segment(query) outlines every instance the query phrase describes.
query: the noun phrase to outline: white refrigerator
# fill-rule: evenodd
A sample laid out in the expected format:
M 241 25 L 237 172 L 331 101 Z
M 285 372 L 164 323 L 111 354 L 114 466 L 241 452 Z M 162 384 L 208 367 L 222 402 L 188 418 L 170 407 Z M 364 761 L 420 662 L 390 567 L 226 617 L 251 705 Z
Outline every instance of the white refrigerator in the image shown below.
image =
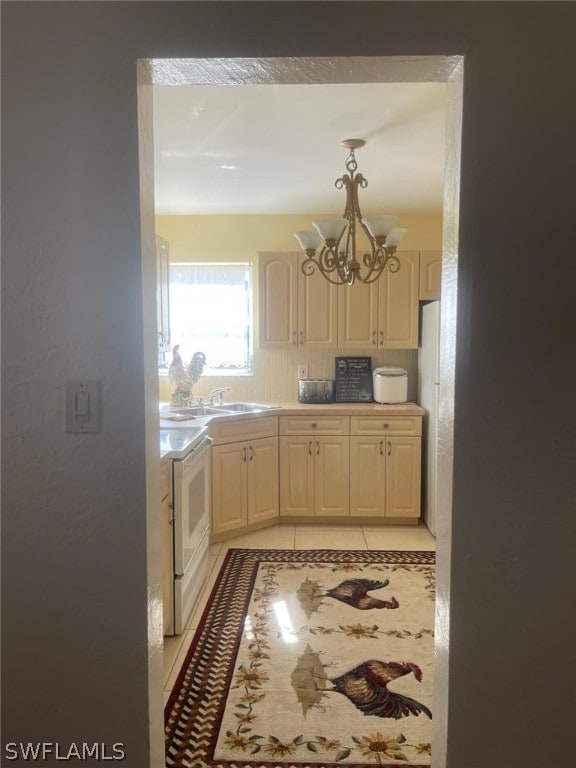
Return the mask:
M 440 301 L 435 301 L 422 306 L 420 347 L 418 353 L 418 402 L 426 411 L 423 421 L 422 502 L 422 518 L 433 535 L 436 536 L 437 480 L 438 424 L 439 390 L 439 354 L 440 332 Z

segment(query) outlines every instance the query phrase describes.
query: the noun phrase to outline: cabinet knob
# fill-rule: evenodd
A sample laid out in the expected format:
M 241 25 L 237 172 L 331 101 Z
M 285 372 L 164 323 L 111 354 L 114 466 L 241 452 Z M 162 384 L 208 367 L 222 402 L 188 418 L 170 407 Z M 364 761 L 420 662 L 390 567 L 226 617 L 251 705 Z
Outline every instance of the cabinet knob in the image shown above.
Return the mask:
M 384 423 L 383 426 L 384 429 L 388 429 L 389 428 L 389 424 L 388 423 Z
M 312 423 L 311 426 L 314 429 L 318 428 L 317 427 L 317 423 Z

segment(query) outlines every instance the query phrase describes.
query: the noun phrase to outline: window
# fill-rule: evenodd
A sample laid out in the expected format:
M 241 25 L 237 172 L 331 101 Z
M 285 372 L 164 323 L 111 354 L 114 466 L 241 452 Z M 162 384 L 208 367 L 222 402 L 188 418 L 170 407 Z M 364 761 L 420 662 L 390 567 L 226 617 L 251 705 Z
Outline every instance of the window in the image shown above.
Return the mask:
M 169 289 L 171 346 L 180 345 L 179 352 L 186 365 L 197 350 L 204 352 L 207 359 L 203 375 L 224 375 L 247 374 L 252 373 L 252 268 L 251 264 L 196 263 L 192 264 L 171 264 Z M 169 353 L 166 361 L 169 366 L 172 357 Z

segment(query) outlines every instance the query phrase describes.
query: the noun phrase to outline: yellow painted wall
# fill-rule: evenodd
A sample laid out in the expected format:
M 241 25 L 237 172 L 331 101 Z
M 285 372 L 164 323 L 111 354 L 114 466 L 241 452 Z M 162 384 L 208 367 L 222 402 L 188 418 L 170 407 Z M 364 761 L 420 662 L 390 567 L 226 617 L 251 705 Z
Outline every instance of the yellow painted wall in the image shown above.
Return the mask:
M 322 214 L 302 214 L 298 215 L 250 215 L 158 216 L 156 220 L 158 233 L 170 243 L 170 258 L 172 262 L 199 261 L 235 261 L 256 263 L 258 251 L 293 251 L 301 249 L 293 235 L 296 230 L 312 228 L 311 221 L 315 218 L 321 218 Z M 437 250 L 441 248 L 442 238 L 442 214 L 438 213 L 408 213 L 400 215 L 396 226 L 407 228 L 407 232 L 401 243 L 401 250 Z

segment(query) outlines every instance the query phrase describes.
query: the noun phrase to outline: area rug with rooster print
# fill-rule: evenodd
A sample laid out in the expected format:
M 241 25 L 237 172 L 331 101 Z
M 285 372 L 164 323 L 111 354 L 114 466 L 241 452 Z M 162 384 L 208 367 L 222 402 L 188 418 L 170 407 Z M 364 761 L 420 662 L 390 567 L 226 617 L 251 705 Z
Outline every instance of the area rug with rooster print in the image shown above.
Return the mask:
M 271 766 L 309 768 L 387 766 L 429 766 L 431 753 L 432 681 L 435 580 L 434 552 L 230 549 L 166 707 L 166 765 L 177 768 L 267 768 Z

